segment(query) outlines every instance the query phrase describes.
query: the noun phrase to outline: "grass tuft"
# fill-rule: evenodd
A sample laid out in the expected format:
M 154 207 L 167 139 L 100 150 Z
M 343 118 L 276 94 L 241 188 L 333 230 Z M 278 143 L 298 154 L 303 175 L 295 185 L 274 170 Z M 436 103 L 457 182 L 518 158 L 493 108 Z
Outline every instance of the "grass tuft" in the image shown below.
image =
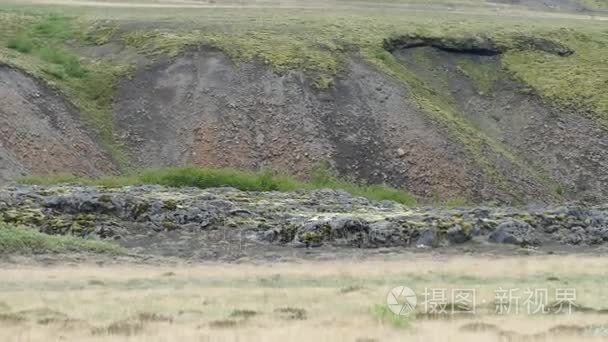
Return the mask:
M 412 319 L 413 313 L 412 316 L 398 315 L 394 313 L 385 305 L 374 305 L 370 310 L 373 317 L 374 317 L 381 323 L 390 325 L 397 328 L 406 328 L 410 327 Z
M 326 188 L 343 190 L 352 194 L 374 200 L 390 200 L 410 206 L 416 205 L 416 200 L 413 195 L 405 191 L 382 185 L 373 185 L 359 184 L 341 179 L 328 169 L 323 167 L 316 168 L 308 182 L 301 181 L 293 177 L 266 171 L 251 172 L 225 168 L 221 169 L 188 167 L 180 167 L 178 168 L 151 169 L 135 174 L 124 176 L 112 176 L 95 179 L 82 178 L 66 174 L 21 177 L 18 181 L 25 184 L 46 185 L 74 183 L 102 186 L 113 188 L 133 185 L 156 184 L 171 187 L 195 187 L 199 188 L 226 187 L 232 187 L 245 191 L 293 191 L 301 189 L 309 190 Z
M 35 229 L 22 226 L 14 226 L 0 222 L 0 254 L 18 253 L 23 254 L 58 253 L 83 252 L 87 252 L 109 254 L 120 254 L 121 248 L 113 244 L 107 242 L 88 240 L 71 236 L 62 236 L 50 235 L 39 232 Z
M 21 34 L 9 39 L 6 45 L 9 49 L 12 49 L 25 54 L 30 53 L 34 47 L 34 43 L 32 39 L 26 35 Z

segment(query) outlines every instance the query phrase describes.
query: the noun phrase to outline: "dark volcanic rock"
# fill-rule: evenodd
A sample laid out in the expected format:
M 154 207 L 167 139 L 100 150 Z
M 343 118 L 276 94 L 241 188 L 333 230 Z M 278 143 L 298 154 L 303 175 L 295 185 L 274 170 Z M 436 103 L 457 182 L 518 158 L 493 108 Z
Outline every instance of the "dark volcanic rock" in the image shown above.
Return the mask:
M 454 244 L 461 244 L 471 240 L 471 232 L 468 232 L 459 225 L 455 225 L 455 226 L 448 229 L 446 235 L 447 240 L 451 243 Z
M 369 231 L 370 229 L 369 224 L 363 220 L 358 218 L 339 218 L 330 221 L 329 224 L 331 230 L 329 238 L 336 244 L 351 246 L 362 246 L 368 242 Z
M 464 244 L 478 245 L 485 238 L 494 243 L 537 246 L 543 244 L 585 247 L 608 244 L 608 208 L 573 206 L 548 208 L 529 212 L 523 209 L 507 208 L 408 208 L 396 203 L 374 202 L 334 190 L 303 191 L 290 193 L 268 192 L 244 192 L 234 189 L 173 189 L 156 186 L 145 186 L 116 189 L 76 186 L 39 187 L 35 186 L 17 186 L 0 190 L 0 221 L 15 224 L 32 226 L 47 234 L 62 234 L 94 239 L 112 239 L 125 246 L 163 255 L 185 254 L 190 255 L 221 254 L 223 249 L 232 248 L 238 251 L 244 244 L 265 245 L 269 244 L 312 248 L 328 245 L 347 248 L 380 247 L 436 247 Z M 484 237 L 472 240 L 473 235 Z
M 536 236 L 533 228 L 528 224 L 524 222 L 516 220 L 512 220 L 501 223 L 490 235 L 489 238 L 490 242 L 500 243 L 520 245 L 537 245 L 541 243 Z
M 419 247 L 437 247 L 439 244 L 439 239 L 437 231 L 434 229 L 426 229 L 422 231 L 421 231 L 420 235 L 416 241 L 416 246 Z
M 406 242 L 401 231 L 400 227 L 397 223 L 388 221 L 378 221 L 370 225 L 369 240 L 370 244 L 377 246 L 387 246 L 400 245 Z

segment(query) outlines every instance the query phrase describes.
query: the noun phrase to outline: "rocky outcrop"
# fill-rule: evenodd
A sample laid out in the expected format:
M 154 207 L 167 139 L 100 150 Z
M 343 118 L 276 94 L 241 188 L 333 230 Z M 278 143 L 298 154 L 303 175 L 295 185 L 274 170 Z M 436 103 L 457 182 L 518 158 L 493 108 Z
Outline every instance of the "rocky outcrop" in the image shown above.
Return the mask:
M 402 49 L 406 49 L 420 47 L 433 47 L 445 51 L 490 56 L 501 54 L 511 49 L 523 50 L 540 51 L 561 56 L 571 56 L 575 51 L 558 42 L 543 38 L 526 35 L 517 35 L 513 36 L 508 44 L 501 42 L 497 42 L 489 37 L 479 36 L 469 36 L 458 38 L 432 37 L 413 35 L 406 35 L 389 38 L 384 40 L 384 49 L 390 52 Z
M 276 245 L 311 248 L 325 246 L 364 248 L 383 247 L 426 248 L 451 246 L 465 244 L 508 244 L 520 246 L 594 246 L 608 244 L 608 207 L 567 206 L 529 210 L 510 208 L 469 208 L 447 209 L 426 208 L 412 209 L 393 202 L 375 202 L 333 190 L 304 191 L 289 193 L 244 192 L 230 188 L 206 189 L 172 189 L 155 186 L 128 187 L 120 189 L 74 186 L 43 187 L 29 186 L 15 186 L 0 191 L 0 221 L 33 226 L 48 234 L 69 234 L 94 239 L 113 239 L 127 247 L 138 246 L 145 251 L 154 252 L 158 243 L 167 244 L 166 253 L 185 244 L 194 249 L 214 242 L 208 239 L 214 234 L 234 243 L 247 243 L 259 246 Z

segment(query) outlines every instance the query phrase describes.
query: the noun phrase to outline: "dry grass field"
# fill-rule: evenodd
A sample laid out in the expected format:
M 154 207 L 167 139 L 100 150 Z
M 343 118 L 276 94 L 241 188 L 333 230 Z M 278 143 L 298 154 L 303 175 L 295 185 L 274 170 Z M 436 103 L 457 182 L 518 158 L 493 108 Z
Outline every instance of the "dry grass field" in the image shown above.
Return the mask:
M 45 267 L 35 266 L 10 266 L 0 271 L 0 341 L 334 341 L 597 341 L 605 339 L 608 325 L 608 294 L 605 284 L 608 260 L 599 257 L 550 256 L 500 258 L 493 260 L 460 257 L 446 259 L 426 257 L 414 257 L 402 260 L 354 262 L 340 261 L 305 263 L 245 265 L 223 264 L 164 266 L 98 266 L 70 265 Z M 528 289 L 548 289 L 547 303 L 552 303 L 554 290 L 562 288 L 577 289 L 572 313 L 528 314 L 521 291 L 520 313 L 499 314 L 495 312 L 496 290 L 501 289 Z M 457 315 L 450 314 L 424 315 L 424 288 L 448 289 L 448 301 L 452 289 L 476 289 L 475 314 Z M 386 305 L 387 292 L 399 285 L 410 286 L 418 295 L 417 313 L 402 317 L 393 314 Z

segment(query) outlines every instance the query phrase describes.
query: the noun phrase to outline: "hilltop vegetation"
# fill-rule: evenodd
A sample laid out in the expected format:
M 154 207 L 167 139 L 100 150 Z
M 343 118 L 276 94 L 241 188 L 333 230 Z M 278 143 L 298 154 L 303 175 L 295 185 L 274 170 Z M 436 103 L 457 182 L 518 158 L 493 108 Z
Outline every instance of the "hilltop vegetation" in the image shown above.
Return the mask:
M 174 56 L 193 45 L 211 45 L 224 51 L 236 61 L 259 60 L 280 73 L 295 70 L 303 71 L 318 89 L 329 87 L 342 68 L 345 55 L 358 54 L 384 68 L 390 68 L 390 59 L 382 50 L 383 40 L 394 35 L 417 35 L 455 39 L 466 37 L 488 37 L 508 46 L 516 35 L 544 37 L 560 42 L 577 52 L 566 59 L 544 53 L 514 49 L 507 52 L 502 65 L 542 95 L 565 106 L 587 109 L 600 118 L 608 119 L 608 92 L 597 90 L 605 88 L 606 70 L 600 67 L 608 62 L 608 33 L 602 25 L 593 21 L 560 19 L 494 18 L 460 14 L 425 16 L 368 12 L 321 13 L 317 11 L 267 10 L 251 9 L 245 12 L 209 8 L 199 13 L 173 9 L 153 15 L 147 11 L 119 13 L 117 9 L 92 10 L 82 13 L 67 7 L 62 13 L 50 16 L 39 14 L 33 9 L 26 13 L 7 11 L 0 12 L 1 34 L 0 60 L 20 67 L 60 87 L 88 114 L 104 137 L 110 139 L 112 127 L 108 110 L 116 77 L 128 75 L 130 64 L 110 63 L 77 54 L 78 46 L 97 45 L 116 42 L 135 49 L 139 53 L 150 55 L 166 54 Z M 136 28 L 108 19 L 123 16 L 148 20 Z M 186 23 L 176 26 L 171 23 L 181 21 Z

